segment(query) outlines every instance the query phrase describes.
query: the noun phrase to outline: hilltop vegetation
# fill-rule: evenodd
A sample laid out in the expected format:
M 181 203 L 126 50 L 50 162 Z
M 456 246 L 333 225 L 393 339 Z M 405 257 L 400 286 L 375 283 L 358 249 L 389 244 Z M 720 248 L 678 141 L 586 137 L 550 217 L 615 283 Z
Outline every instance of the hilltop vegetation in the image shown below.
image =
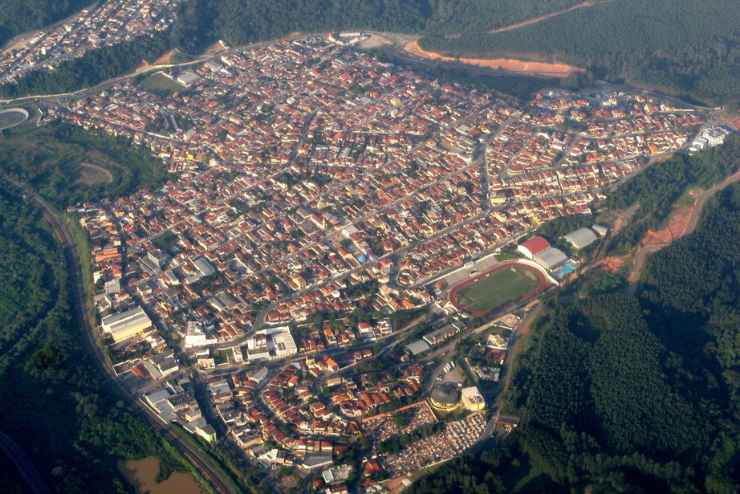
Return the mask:
M 411 491 L 415 493 L 540 492 L 693 492 L 734 493 L 740 484 L 738 453 L 740 445 L 740 424 L 737 327 L 740 322 L 740 260 L 740 184 L 727 188 L 714 199 L 698 231 L 668 247 L 649 260 L 646 281 L 633 296 L 619 287 L 608 292 L 576 301 L 577 285 L 550 304 L 550 311 L 534 331 L 535 341 L 515 376 L 509 401 L 522 415 L 523 426 L 502 443 L 484 445 L 479 451 L 424 478 Z
M 576 4 L 575 0 L 347 0 L 340 2 L 325 0 L 189 0 L 182 7 L 175 33 L 178 43 L 187 48 L 198 49 L 220 38 L 232 45 L 277 37 L 293 32 L 315 32 L 346 29 L 367 29 L 398 32 L 428 32 L 443 33 L 490 29 Z
M 28 184 L 43 197 L 60 208 L 105 196 L 112 197 L 129 194 L 141 187 L 161 185 L 168 175 L 162 163 L 154 158 L 146 151 L 122 139 L 91 133 L 64 123 L 58 123 L 38 128 L 20 127 L 6 133 L 6 137 L 0 137 L 0 172 Z M 91 165 L 107 170 L 112 180 L 88 183 L 84 179 L 85 167 Z
M 12 37 L 27 31 L 38 29 L 63 19 L 93 2 L 93 0 L 0 0 L 0 46 L 5 43 Z
M 521 55 L 547 59 L 554 58 L 589 68 L 595 76 L 638 81 L 657 85 L 712 102 L 737 102 L 740 94 L 740 3 L 733 0 L 614 0 L 587 9 L 583 9 L 517 30 L 494 34 L 480 32 L 466 33 L 459 37 L 430 36 L 423 40 L 423 47 L 456 55 L 481 56 Z

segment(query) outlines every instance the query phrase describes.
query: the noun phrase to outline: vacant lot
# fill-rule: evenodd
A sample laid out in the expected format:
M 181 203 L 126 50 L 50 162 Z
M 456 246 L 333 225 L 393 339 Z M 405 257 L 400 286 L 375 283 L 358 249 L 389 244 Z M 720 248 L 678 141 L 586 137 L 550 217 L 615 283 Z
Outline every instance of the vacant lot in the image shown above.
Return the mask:
M 455 304 L 467 311 L 480 314 L 489 312 L 515 301 L 536 290 L 541 282 L 541 276 L 534 269 L 522 266 L 510 265 L 483 275 L 453 290 L 452 297 Z
M 108 184 L 113 182 L 113 174 L 108 170 L 98 165 L 87 163 L 80 163 L 80 174 L 79 183 L 86 186 L 89 186 L 101 184 Z
M 157 94 L 168 94 L 183 90 L 184 87 L 160 71 L 148 76 L 141 81 L 140 87 L 146 91 Z

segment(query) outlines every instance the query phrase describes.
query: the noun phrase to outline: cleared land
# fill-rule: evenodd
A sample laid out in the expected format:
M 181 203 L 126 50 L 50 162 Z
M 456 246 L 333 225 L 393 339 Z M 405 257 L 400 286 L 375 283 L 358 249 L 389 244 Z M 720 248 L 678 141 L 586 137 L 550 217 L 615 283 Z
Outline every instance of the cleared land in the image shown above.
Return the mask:
M 19 125 L 27 120 L 29 116 L 28 112 L 25 109 L 18 108 L 11 109 L 0 111 L 0 130 L 8 129 Z
M 157 94 L 168 94 L 183 90 L 185 88 L 170 77 L 159 71 L 152 74 L 143 79 L 140 84 L 140 87 L 145 90 Z
M 740 172 L 736 172 L 719 183 L 700 193 L 695 192 L 689 195 L 693 200 L 688 206 L 681 205 L 675 208 L 668 219 L 665 226 L 659 230 L 649 230 L 642 239 L 634 257 L 633 265 L 628 277 L 628 281 L 634 288 L 641 277 L 649 256 L 661 250 L 676 241 L 690 234 L 696 229 L 706 203 L 714 194 L 733 183 L 740 181 Z
M 417 40 L 406 43 L 403 50 L 412 55 L 422 58 L 439 61 L 450 62 L 457 62 L 492 69 L 506 71 L 519 74 L 525 74 L 561 78 L 565 78 L 574 74 L 586 72 L 582 68 L 560 63 L 552 63 L 529 61 L 507 58 L 477 58 L 453 57 L 422 49 Z
M 475 315 L 481 315 L 487 313 L 535 293 L 546 284 L 543 276 L 533 268 L 519 264 L 512 263 L 494 269 L 456 287 L 451 291 L 451 301 L 458 307 Z
M 83 185 L 90 186 L 100 184 L 108 184 L 113 182 L 113 174 L 108 170 L 98 165 L 87 163 L 81 163 L 80 168 L 80 174 L 79 183 Z
M 569 8 L 547 14 L 503 27 L 489 31 L 492 34 L 511 31 L 539 23 L 549 19 L 555 17 L 580 9 L 594 7 L 593 3 L 589 1 L 585 1 Z

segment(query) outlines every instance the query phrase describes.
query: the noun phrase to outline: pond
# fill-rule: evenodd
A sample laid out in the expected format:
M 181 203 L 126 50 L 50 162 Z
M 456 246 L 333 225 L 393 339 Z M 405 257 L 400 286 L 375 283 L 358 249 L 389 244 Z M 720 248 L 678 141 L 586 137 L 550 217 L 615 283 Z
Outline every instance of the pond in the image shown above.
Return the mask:
M 156 457 L 149 457 L 138 460 L 130 460 L 121 465 L 121 471 L 130 483 L 135 486 L 138 492 L 142 494 L 203 494 L 203 493 L 198 483 L 192 474 L 184 472 L 177 472 L 173 473 L 166 479 L 161 482 L 157 482 L 157 478 L 160 470 L 160 459 Z

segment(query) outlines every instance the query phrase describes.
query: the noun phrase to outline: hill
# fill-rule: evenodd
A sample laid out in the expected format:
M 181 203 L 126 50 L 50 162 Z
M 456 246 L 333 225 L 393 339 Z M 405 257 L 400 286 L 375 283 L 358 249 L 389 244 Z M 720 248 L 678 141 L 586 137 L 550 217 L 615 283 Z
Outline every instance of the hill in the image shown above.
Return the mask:
M 93 2 L 92 0 L 0 0 L 0 47 L 11 38 L 25 32 L 38 29 L 63 19 Z
M 710 0 L 699 2 L 692 0 L 613 0 L 517 29 L 500 33 L 471 32 L 455 37 L 436 35 L 426 37 L 421 43 L 424 48 L 459 56 L 521 56 L 536 59 L 556 59 L 589 68 L 596 77 L 627 80 L 655 85 L 710 102 L 737 103 L 740 98 L 740 3 L 733 0 Z

